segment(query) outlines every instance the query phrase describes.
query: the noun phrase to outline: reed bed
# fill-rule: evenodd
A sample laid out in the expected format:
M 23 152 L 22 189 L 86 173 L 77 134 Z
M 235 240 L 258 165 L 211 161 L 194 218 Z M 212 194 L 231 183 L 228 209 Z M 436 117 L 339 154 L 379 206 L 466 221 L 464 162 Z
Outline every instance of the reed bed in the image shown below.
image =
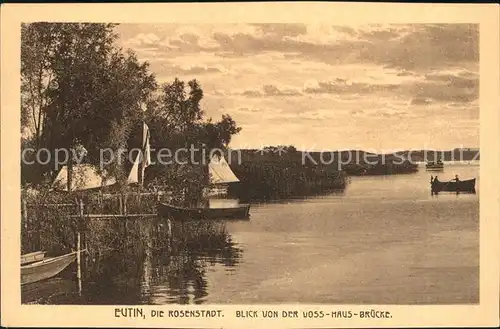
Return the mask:
M 337 170 L 331 166 L 308 166 L 294 160 L 283 159 L 282 161 L 270 161 L 266 160 L 249 162 L 230 166 L 240 180 L 240 183 L 230 185 L 228 191 L 231 196 L 244 200 L 271 200 L 318 194 L 332 190 L 341 190 L 345 189 L 347 182 L 345 174 Z

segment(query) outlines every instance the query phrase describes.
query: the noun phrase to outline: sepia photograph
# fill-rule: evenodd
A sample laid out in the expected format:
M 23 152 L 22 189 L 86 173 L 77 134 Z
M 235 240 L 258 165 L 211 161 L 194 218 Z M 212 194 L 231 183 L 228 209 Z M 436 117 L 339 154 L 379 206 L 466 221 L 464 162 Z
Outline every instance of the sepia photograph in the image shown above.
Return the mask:
M 19 24 L 19 84 L 18 135 L 10 138 L 19 141 L 18 248 L 8 253 L 20 253 L 17 283 L 21 305 L 109 306 L 110 317 L 145 319 L 151 317 L 206 319 L 232 316 L 237 319 L 324 319 L 323 326 L 340 319 L 390 320 L 395 314 L 389 306 L 481 306 L 480 276 L 482 184 L 487 189 L 496 173 L 483 171 L 481 142 L 497 137 L 482 135 L 480 88 L 481 25 L 477 22 L 404 23 L 312 21 L 202 22 L 122 22 L 111 17 L 109 21 L 28 20 Z M 228 314 L 217 305 L 245 305 Z M 317 305 L 313 308 L 272 308 L 284 305 Z M 154 305 L 191 307 L 145 309 Z

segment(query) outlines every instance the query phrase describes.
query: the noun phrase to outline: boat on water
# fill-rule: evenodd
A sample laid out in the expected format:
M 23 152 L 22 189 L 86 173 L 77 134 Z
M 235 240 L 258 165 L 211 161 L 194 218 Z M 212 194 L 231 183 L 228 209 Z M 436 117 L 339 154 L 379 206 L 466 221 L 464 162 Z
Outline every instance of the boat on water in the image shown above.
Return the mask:
M 199 203 L 199 206 L 193 207 L 183 207 L 177 206 L 167 203 L 158 203 L 158 212 L 160 216 L 171 218 L 177 220 L 206 220 L 229 219 L 249 219 L 250 204 L 234 204 L 232 199 L 225 200 L 229 184 L 238 183 L 238 179 L 223 156 L 214 156 L 207 167 L 208 173 L 210 177 L 208 187 L 204 189 L 203 196 L 204 201 Z
M 431 191 L 434 193 L 443 192 L 441 191 L 448 192 L 464 192 L 475 193 L 475 185 L 476 179 L 465 180 L 461 181 L 456 181 L 442 182 L 435 178 L 431 184 Z
M 440 160 L 436 161 L 438 162 L 431 161 L 427 162 L 426 165 L 426 169 L 429 170 L 440 170 L 444 169 L 444 163 Z
M 21 265 L 25 265 L 43 260 L 45 256 L 45 252 L 43 251 L 35 251 L 37 252 L 26 253 L 28 254 L 21 255 Z
M 55 276 L 61 272 L 72 263 L 76 259 L 78 252 L 72 252 L 61 256 L 48 258 L 33 262 L 33 263 L 21 266 L 21 285 L 33 283 L 41 281 Z M 21 255 L 21 260 L 23 257 Z
M 227 219 L 245 219 L 249 218 L 249 214 L 250 204 L 242 204 L 233 207 L 219 208 L 202 208 L 204 207 L 190 208 L 180 207 L 165 203 L 160 203 L 158 206 L 159 215 L 165 217 L 170 217 L 177 220 L 204 220 Z

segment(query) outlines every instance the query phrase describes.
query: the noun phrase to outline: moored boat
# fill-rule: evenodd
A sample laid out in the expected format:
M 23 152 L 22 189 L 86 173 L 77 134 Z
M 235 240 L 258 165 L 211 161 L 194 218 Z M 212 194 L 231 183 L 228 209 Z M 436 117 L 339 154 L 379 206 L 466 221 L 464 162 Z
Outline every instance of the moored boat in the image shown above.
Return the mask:
M 21 265 L 25 265 L 43 260 L 45 256 L 45 252 L 43 251 L 35 251 L 37 252 L 26 253 L 28 254 L 21 255 Z
M 475 193 L 475 183 L 476 179 L 465 180 L 461 181 L 457 181 L 441 182 L 436 178 L 431 184 L 431 191 L 434 193 L 443 192 L 441 191 L 450 192 L 468 192 Z
M 21 283 L 22 285 L 36 282 L 44 280 L 55 276 L 61 272 L 75 260 L 78 252 L 72 252 L 61 256 L 49 258 L 26 265 L 21 266 Z
M 168 217 L 179 220 L 204 220 L 227 219 L 247 219 L 249 215 L 250 204 L 242 204 L 234 207 L 218 208 L 205 208 L 201 207 L 197 208 L 186 208 L 164 203 L 159 203 L 158 208 L 159 216 Z

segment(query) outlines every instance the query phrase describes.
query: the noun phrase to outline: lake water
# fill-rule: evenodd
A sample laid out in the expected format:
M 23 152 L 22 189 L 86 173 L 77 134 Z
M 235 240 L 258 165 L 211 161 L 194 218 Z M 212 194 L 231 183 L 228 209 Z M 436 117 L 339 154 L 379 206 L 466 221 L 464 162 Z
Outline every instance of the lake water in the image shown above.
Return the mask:
M 476 194 L 442 193 L 436 196 L 430 195 L 430 173 L 421 167 L 418 173 L 403 175 L 352 177 L 346 191 L 311 198 L 252 205 L 250 220 L 224 223 L 229 241 L 224 245 L 207 243 L 193 247 L 190 251 L 171 253 L 165 250 L 147 249 L 124 267 L 117 266 L 124 257 L 118 254 L 106 260 L 83 281 L 82 297 L 76 297 L 71 271 L 23 291 L 23 303 L 35 299 L 43 303 L 119 304 L 214 303 L 248 304 L 259 303 L 446 304 L 479 303 L 479 164 L 447 164 L 443 172 L 437 172 L 440 181 L 446 181 L 458 174 L 462 180 L 477 177 Z M 41 296 L 40 289 L 45 289 L 47 298 Z

